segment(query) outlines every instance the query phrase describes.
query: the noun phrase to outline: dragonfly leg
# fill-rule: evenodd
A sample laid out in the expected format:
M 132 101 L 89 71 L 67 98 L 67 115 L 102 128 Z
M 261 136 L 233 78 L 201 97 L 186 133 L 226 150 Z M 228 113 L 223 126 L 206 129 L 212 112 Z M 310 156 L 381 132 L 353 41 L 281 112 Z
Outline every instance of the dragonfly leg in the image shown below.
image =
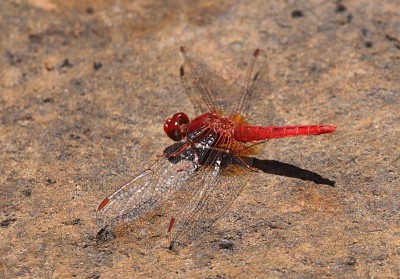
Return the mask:
M 186 150 L 189 145 L 192 145 L 188 142 L 186 142 L 186 143 L 182 145 L 179 149 L 170 154 L 169 153 L 165 153 L 162 155 L 168 158 L 169 157 L 175 157 L 182 153 L 185 149 Z
M 237 156 L 234 157 L 248 169 L 255 172 L 258 172 L 258 169 L 251 166 L 242 158 Z
M 173 216 L 170 221 L 170 223 L 168 228 L 168 232 L 171 232 L 175 222 L 175 218 Z

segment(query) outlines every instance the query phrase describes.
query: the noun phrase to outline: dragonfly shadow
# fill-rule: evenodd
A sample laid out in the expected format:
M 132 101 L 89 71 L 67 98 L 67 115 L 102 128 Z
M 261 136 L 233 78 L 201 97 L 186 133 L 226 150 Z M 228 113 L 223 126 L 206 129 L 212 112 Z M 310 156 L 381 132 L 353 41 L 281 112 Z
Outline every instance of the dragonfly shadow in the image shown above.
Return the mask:
M 312 181 L 318 184 L 322 184 L 334 187 L 336 182 L 329 179 L 323 177 L 317 173 L 304 169 L 298 167 L 287 163 L 283 163 L 275 160 L 262 160 L 255 158 L 251 158 L 252 162 L 251 166 L 262 171 L 266 173 L 282 176 L 296 178 L 300 179 L 304 181 Z
M 321 184 L 330 186 L 334 187 L 336 182 L 329 179 L 323 177 L 317 173 L 304 169 L 298 167 L 291 164 L 281 162 L 274 160 L 261 160 L 254 157 L 241 157 L 248 165 L 252 167 L 267 173 L 282 176 L 296 178 L 300 179 L 304 181 L 312 181 L 317 184 Z M 178 153 L 179 156 L 173 156 L 169 158 L 169 161 L 175 164 L 181 160 L 188 160 L 193 163 L 195 158 L 193 148 L 187 148 Z M 176 152 L 185 144 L 180 143 L 176 143 L 164 149 L 164 154 L 172 154 Z M 208 153 L 209 149 L 202 150 L 196 149 L 197 153 L 200 158 L 207 158 Z M 229 162 L 231 163 L 243 166 L 242 162 L 234 160 Z

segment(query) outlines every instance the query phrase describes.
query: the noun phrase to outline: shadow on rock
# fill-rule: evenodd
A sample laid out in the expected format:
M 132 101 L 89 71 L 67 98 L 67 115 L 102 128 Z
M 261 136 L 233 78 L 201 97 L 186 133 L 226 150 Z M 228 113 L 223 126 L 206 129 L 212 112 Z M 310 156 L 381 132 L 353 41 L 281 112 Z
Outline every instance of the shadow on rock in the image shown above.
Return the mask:
M 318 184 L 322 184 L 334 187 L 336 182 L 329 179 L 323 177 L 317 173 L 304 169 L 295 166 L 287 163 L 283 163 L 278 161 L 272 160 L 262 160 L 255 158 L 251 158 L 252 162 L 251 166 L 262 171 L 266 173 L 282 176 L 297 178 L 306 181 L 312 181 Z

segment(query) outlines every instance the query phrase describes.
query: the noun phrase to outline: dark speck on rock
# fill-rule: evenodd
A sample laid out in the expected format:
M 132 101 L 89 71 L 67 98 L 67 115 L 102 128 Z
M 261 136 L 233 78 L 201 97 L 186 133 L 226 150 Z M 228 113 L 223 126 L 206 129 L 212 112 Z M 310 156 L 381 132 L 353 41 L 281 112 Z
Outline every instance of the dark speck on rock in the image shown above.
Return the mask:
M 60 68 L 72 68 L 74 65 L 68 60 L 70 59 L 65 59 L 61 65 L 60 64 Z
M 346 262 L 347 265 L 352 266 L 356 264 L 357 263 L 357 259 L 353 257 L 350 257 Z
M 369 48 L 373 47 L 373 43 L 371 41 L 367 41 L 365 44 L 365 47 Z
M 340 4 L 338 4 L 335 11 L 337 13 L 342 13 L 346 11 L 346 7 L 344 5 Z
M 43 103 L 52 103 L 53 102 L 53 98 L 49 97 L 43 99 Z
M 22 191 L 23 195 L 26 197 L 30 197 L 32 195 L 32 191 L 30 189 L 26 189 Z
M 29 34 L 28 38 L 30 42 L 34 44 L 38 44 L 42 43 L 43 40 L 41 35 L 35 34 Z
M 303 17 L 303 12 L 300 10 L 296 10 L 292 11 L 292 15 L 291 13 L 292 18 L 296 18 Z
M 388 34 L 385 35 L 386 40 L 390 41 L 391 42 L 400 42 L 400 39 L 397 38 Z
M 361 29 L 361 33 L 363 36 L 367 36 L 369 34 L 369 30 L 365 28 L 363 28 Z
M 233 248 L 234 244 L 231 242 L 225 242 L 227 241 L 223 242 L 219 244 L 219 248 L 222 249 L 233 250 Z
M 1 221 L 0 223 L 0 227 L 8 227 L 8 226 L 16 221 L 16 218 L 8 218 L 6 219 Z
M 94 70 L 98 70 L 102 67 L 102 63 L 100 62 L 94 62 L 93 66 Z
M 88 7 L 86 10 L 86 13 L 89 14 L 93 14 L 94 13 L 94 9 L 92 7 Z
M 50 177 L 46 179 L 46 181 L 48 184 L 52 184 L 56 183 L 56 180 L 52 178 L 50 178 Z
M 347 23 L 351 23 L 353 18 L 353 15 L 352 14 L 348 14 L 346 20 L 347 18 Z

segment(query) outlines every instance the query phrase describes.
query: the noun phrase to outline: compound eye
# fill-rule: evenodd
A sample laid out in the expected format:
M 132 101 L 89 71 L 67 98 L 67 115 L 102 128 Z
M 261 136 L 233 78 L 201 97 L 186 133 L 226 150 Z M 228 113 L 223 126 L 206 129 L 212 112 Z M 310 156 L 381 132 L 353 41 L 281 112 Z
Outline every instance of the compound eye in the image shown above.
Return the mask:
M 184 113 L 180 112 L 175 114 L 174 114 L 172 118 L 173 121 L 176 121 L 180 124 L 178 125 L 187 124 L 189 123 L 189 119 L 187 115 Z
M 165 122 L 164 126 L 164 130 L 168 137 L 175 141 L 180 141 L 185 135 L 186 137 L 186 126 L 189 122 L 189 120 L 188 116 L 184 113 L 180 112 L 173 115 L 172 118 L 168 118 Z

